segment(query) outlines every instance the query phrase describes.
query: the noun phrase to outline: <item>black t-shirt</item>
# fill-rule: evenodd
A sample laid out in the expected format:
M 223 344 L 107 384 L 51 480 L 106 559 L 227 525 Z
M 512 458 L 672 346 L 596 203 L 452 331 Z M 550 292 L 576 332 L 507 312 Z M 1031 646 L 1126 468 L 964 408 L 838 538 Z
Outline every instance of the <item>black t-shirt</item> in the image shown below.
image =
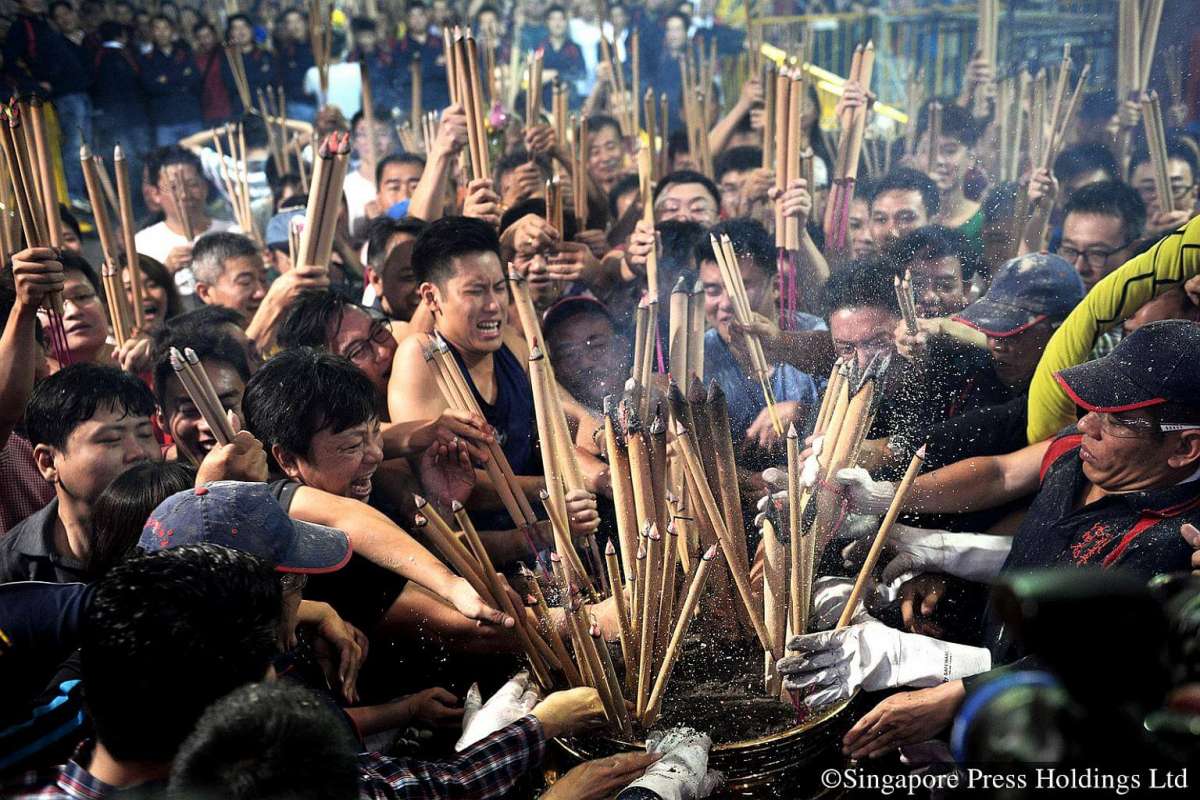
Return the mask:
M 329 603 L 342 617 L 357 627 L 369 633 L 379 622 L 398 597 L 407 583 L 407 579 L 370 561 L 354 552 L 346 566 L 336 572 L 310 576 L 304 592 L 305 599 Z M 285 512 L 289 511 L 296 491 L 303 484 L 287 479 L 278 479 L 270 483 L 271 491 Z

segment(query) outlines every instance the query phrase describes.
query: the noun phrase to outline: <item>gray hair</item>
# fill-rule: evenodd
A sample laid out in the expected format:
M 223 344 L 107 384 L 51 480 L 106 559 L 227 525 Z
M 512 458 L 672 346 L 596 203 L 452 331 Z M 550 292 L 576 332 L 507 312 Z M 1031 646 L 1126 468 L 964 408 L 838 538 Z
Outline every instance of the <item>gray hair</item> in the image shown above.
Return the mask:
M 212 285 L 220 279 L 227 261 L 239 257 L 252 257 L 260 254 L 258 246 L 249 238 L 240 234 L 229 232 L 215 232 L 204 235 L 197 240 L 192 251 L 192 271 L 197 282 Z

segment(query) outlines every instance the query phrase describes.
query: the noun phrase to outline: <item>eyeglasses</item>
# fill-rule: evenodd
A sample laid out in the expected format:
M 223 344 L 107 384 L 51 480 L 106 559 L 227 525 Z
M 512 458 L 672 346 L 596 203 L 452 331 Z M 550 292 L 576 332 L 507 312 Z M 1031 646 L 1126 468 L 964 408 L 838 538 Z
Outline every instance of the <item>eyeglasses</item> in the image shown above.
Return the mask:
M 1200 429 L 1200 425 L 1177 423 L 1157 423 L 1143 417 L 1130 417 L 1120 414 L 1093 412 L 1088 413 L 1098 418 L 1101 433 L 1106 436 L 1117 438 L 1144 438 L 1150 436 L 1156 436 L 1165 433 Z
M 343 352 L 344 357 L 355 363 L 368 360 L 373 354 L 373 345 L 379 345 L 386 344 L 392 337 L 389 320 L 377 319 L 370 326 L 367 338 L 353 341 Z
M 301 593 L 306 586 L 308 579 L 308 574 L 284 573 L 279 576 L 281 591 L 285 594 Z
M 1094 269 L 1098 269 L 1107 266 L 1108 259 L 1128 246 L 1133 240 L 1126 240 L 1123 244 L 1111 249 L 1090 248 L 1083 251 L 1064 245 L 1059 246 L 1058 255 L 1073 265 L 1082 256 L 1086 264 Z

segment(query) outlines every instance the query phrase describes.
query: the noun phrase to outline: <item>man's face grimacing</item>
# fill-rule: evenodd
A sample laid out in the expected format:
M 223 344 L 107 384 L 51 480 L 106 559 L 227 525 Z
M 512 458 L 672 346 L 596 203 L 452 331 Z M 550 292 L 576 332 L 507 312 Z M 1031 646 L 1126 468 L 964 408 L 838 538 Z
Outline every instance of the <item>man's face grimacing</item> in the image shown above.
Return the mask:
M 911 271 L 913 293 L 919 315 L 926 318 L 947 317 L 962 310 L 967 305 L 966 286 L 963 280 L 962 265 L 961 260 L 956 256 L 951 255 L 938 258 L 917 258 L 907 266 Z
M 1130 243 L 1126 236 L 1124 222 L 1120 217 L 1104 214 L 1071 212 L 1063 222 L 1063 232 L 1058 254 L 1073 265 L 1082 280 L 1087 291 L 1126 260 Z
M 893 332 L 900 319 L 897 314 L 886 308 L 875 306 L 852 306 L 836 310 L 830 316 L 828 324 L 835 352 L 839 356 L 847 359 L 855 358 L 859 369 L 865 369 L 876 356 L 895 353 Z
M 131 466 L 144 461 L 161 461 L 161 453 L 149 417 L 133 415 L 113 404 L 100 404 L 91 418 L 75 427 L 68 436 L 62 450 L 41 443 L 35 447 L 35 458 L 42 476 L 70 499 L 91 505 L 115 478 Z
M 1109 493 L 1141 491 L 1176 484 L 1197 468 L 1196 455 L 1200 431 L 1192 430 L 1164 432 L 1158 427 L 1158 419 L 1154 410 L 1145 408 L 1118 413 L 1087 413 L 1078 421 L 1078 429 L 1083 435 L 1079 456 L 1085 477 L 1094 484 Z
M 453 257 L 453 274 L 440 284 L 424 283 L 420 290 L 423 298 L 430 303 L 435 316 L 437 329 L 459 350 L 483 355 L 498 351 L 502 344 L 503 328 L 507 320 L 508 293 L 506 279 L 497 254 L 490 252 L 480 252 Z
M 1015 391 L 1022 392 L 1028 388 L 1046 345 L 1056 329 L 1048 320 L 1043 320 L 1010 336 L 999 337 L 989 336 L 986 341 L 992 360 L 994 371 L 1004 384 Z
M 274 444 L 273 454 L 287 476 L 308 486 L 339 496 L 365 501 L 369 498 L 373 487 L 372 479 L 383 458 L 381 429 L 378 418 L 374 418 L 337 432 L 328 427 L 322 428 L 312 437 L 307 454 L 299 455 L 291 454 Z
M 198 464 L 217 444 L 216 437 L 178 378 L 171 374 L 163 395 L 163 407 L 160 411 L 160 425 L 169 433 L 179 449 L 181 456 L 192 457 Z M 202 359 L 202 365 L 220 400 L 223 409 L 233 411 L 240 419 L 244 417 L 242 405 L 245 383 L 235 368 L 221 361 Z
M 928 214 L 921 194 L 918 190 L 897 189 L 883 192 L 872 200 L 870 214 L 870 229 L 871 237 L 877 245 L 883 246 L 887 242 L 896 241 L 913 231 L 928 224 Z
M 222 306 L 239 311 L 248 319 L 253 317 L 267 291 L 266 272 L 261 254 L 250 256 L 238 256 L 225 260 L 219 279 L 211 285 L 201 282 L 197 283 L 196 293 L 205 304 Z
M 673 220 L 697 222 L 707 229 L 718 222 L 718 205 L 706 187 L 700 183 L 670 183 L 660 194 L 655 203 L 655 212 L 656 222 L 663 222 Z

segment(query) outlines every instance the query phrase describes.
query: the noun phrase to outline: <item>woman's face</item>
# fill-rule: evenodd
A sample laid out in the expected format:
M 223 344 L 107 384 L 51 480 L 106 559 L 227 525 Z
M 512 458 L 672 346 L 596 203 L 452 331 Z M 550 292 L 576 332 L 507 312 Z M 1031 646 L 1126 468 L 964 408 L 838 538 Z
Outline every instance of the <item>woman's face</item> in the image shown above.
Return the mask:
M 159 329 L 163 326 L 168 309 L 169 297 L 167 289 L 142 271 L 142 305 L 146 326 L 145 333 L 151 333 Z M 125 291 L 131 305 L 134 301 L 128 268 L 122 270 L 122 280 Z

